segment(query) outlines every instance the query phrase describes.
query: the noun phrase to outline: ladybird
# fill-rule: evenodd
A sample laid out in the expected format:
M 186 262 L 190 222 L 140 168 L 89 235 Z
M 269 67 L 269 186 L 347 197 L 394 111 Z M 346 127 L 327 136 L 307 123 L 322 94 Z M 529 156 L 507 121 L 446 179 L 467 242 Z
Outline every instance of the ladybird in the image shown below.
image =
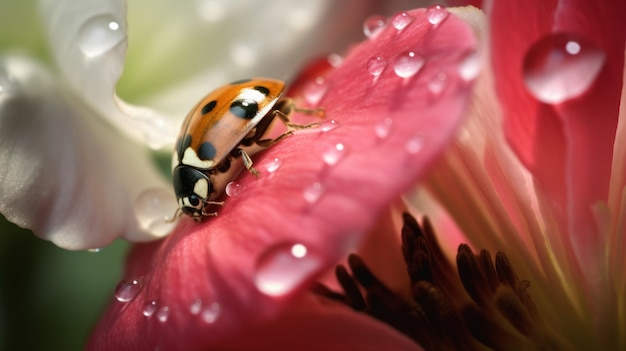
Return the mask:
M 186 214 L 198 221 L 208 216 L 216 216 L 217 212 L 213 209 L 223 205 L 223 201 L 216 201 L 224 191 L 226 186 L 244 167 L 256 177 L 260 173 L 254 168 L 251 156 L 292 134 L 294 130 L 315 127 L 320 123 L 302 125 L 291 123 L 289 116 L 295 111 L 323 116 L 323 109 L 308 110 L 296 107 L 292 100 L 283 96 L 286 88 L 285 81 L 265 78 L 256 78 L 232 82 L 215 90 L 207 95 L 193 108 L 184 121 L 173 152 L 172 167 L 173 186 L 178 203 L 177 215 Z M 287 131 L 275 138 L 264 138 L 269 127 L 276 117 L 286 125 Z

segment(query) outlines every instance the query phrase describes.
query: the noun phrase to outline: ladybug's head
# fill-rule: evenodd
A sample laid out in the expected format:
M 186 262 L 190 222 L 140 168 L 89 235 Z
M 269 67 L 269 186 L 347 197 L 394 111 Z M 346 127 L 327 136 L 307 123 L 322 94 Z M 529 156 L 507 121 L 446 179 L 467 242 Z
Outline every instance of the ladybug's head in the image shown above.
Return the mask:
M 181 165 L 174 169 L 172 176 L 174 188 L 175 192 L 181 212 L 198 220 L 205 216 L 210 215 L 205 211 L 205 207 L 209 201 L 209 198 L 213 191 L 213 187 L 209 177 L 197 169 L 189 166 Z

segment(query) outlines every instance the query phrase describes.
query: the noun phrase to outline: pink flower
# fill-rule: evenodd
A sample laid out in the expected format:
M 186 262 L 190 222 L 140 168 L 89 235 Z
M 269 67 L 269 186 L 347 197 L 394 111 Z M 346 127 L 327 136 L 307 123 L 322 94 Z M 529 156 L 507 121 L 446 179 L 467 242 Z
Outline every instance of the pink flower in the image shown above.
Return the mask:
M 476 40 L 470 27 L 444 9 L 421 9 L 398 14 L 385 25 L 370 27 L 368 39 L 351 49 L 338 66 L 323 76 L 312 76 L 293 92 L 302 107 L 324 107 L 326 117 L 318 128 L 298 132 L 255 157 L 255 167 L 263 173 L 258 179 L 246 172 L 235 180 L 235 187 L 218 216 L 198 224 L 185 217 L 171 235 L 162 241 L 134 246 L 123 280 L 89 344 L 89 349 L 200 349 L 281 343 L 286 330 L 297 334 L 284 339 L 294 347 L 308 341 L 313 328 L 316 345 L 353 345 L 358 338 L 363 346 L 396 345 L 396 349 L 420 349 L 404 336 L 337 306 L 328 307 L 307 294 L 310 286 L 349 252 L 357 249 L 382 213 L 420 178 L 454 135 L 468 106 L 472 84 L 477 72 L 462 71 L 476 56 Z M 431 11 L 437 11 L 438 21 L 430 22 Z M 310 117 L 296 116 L 299 121 Z

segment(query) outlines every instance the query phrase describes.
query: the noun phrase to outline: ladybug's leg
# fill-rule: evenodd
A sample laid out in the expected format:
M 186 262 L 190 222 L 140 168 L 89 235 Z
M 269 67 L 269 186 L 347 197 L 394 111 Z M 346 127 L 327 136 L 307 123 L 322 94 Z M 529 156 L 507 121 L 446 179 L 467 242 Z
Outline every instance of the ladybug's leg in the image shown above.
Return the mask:
M 238 149 L 239 152 L 242 158 L 243 163 L 247 170 L 255 176 L 258 177 L 260 173 L 253 167 L 253 162 L 250 156 L 242 149 Z
M 289 117 L 294 111 L 297 112 L 310 115 L 316 115 L 324 118 L 324 110 L 320 108 L 314 109 L 298 108 L 291 99 L 283 99 L 276 104 L 275 109 L 271 112 L 271 116 L 266 117 L 268 121 L 266 125 L 262 126 L 260 123 L 257 127 L 256 140 L 257 144 L 263 147 L 269 146 L 293 134 L 294 130 L 314 128 L 319 126 L 319 122 L 302 125 L 300 124 L 292 123 Z M 260 138 L 265 132 L 270 122 L 274 120 L 277 116 L 287 127 L 291 129 L 273 139 L 264 139 L 260 140 Z

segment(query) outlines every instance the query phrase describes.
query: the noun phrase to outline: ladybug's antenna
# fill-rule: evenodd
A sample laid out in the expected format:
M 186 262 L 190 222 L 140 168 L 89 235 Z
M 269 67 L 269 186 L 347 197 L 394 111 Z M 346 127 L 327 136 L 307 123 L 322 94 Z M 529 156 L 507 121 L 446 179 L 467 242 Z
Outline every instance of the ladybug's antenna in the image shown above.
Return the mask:
M 177 208 L 172 217 L 167 216 L 166 215 L 164 219 L 166 223 L 174 223 L 182 214 L 182 212 L 180 208 Z

